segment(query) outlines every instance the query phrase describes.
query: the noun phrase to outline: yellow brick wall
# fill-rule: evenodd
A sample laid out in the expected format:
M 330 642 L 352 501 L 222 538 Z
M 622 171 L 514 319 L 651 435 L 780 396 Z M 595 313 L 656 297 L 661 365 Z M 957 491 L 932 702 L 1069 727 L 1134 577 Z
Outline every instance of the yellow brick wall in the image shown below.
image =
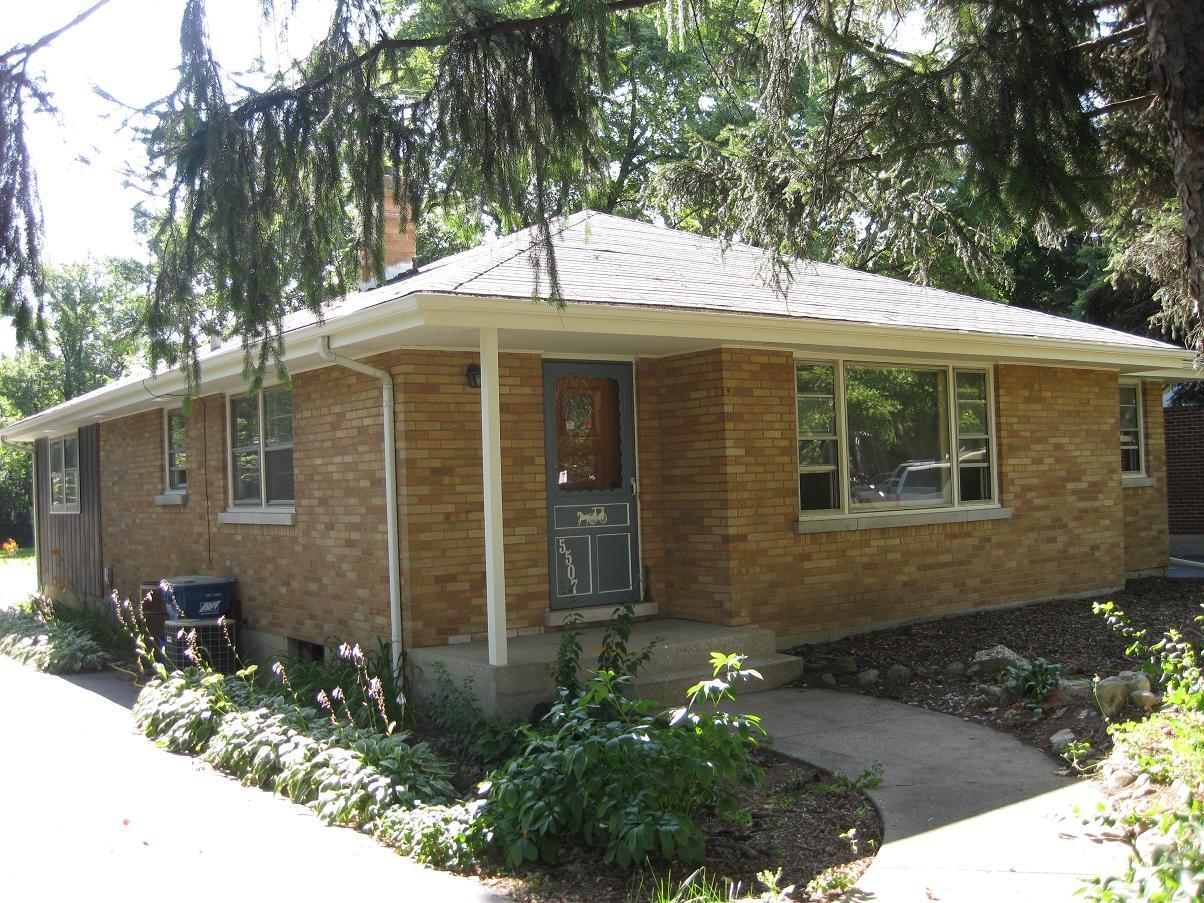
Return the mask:
M 725 348 L 638 362 L 636 369 L 642 542 L 647 594 L 662 616 L 765 626 L 789 637 L 868 628 L 875 624 L 1100 589 L 1123 583 L 1124 571 L 1165 563 L 1166 537 L 1161 412 L 1155 383 L 1145 386 L 1148 458 L 1157 486 L 1121 491 L 1116 376 L 1101 371 L 1005 366 L 995 368 L 1002 504 L 1016 509 L 1009 520 L 798 536 L 792 357 L 788 353 Z M 317 643 L 331 636 L 368 643 L 389 632 L 379 382 L 335 366 L 297 374 L 293 379 L 297 523 L 292 527 L 219 524 L 227 499 L 225 399 L 218 394 L 197 400 L 189 418 L 190 487 L 187 505 L 157 507 L 152 500 L 163 488 L 162 414 L 156 411 L 101 424 L 103 557 L 123 593 L 133 593 L 140 581 L 180 573 L 214 573 L 238 577 L 249 627 Z M 396 383 L 404 632 L 411 648 L 483 637 L 485 621 L 479 390 L 468 387 L 463 371 L 478 358 L 470 352 L 404 350 L 367 360 L 392 372 Z M 523 633 L 541 630 L 548 603 L 542 376 L 539 355 L 501 355 L 504 506 L 508 628 Z
M 1145 381 L 1142 385 L 1146 466 L 1147 474 L 1155 483 L 1151 486 L 1128 486 L 1122 491 L 1125 516 L 1125 567 L 1128 572 L 1158 571 L 1166 567 L 1169 555 L 1165 439 L 1162 396 L 1162 384 L 1157 381 Z

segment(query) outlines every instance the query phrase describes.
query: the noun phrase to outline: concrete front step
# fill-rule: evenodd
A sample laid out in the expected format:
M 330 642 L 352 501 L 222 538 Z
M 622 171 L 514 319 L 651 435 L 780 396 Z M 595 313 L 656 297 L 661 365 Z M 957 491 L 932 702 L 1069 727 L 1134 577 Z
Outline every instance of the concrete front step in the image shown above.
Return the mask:
M 804 668 L 803 658 L 772 652 L 751 657 L 742 667 L 758 671 L 763 679 L 750 678 L 732 688 L 738 700 L 744 695 L 776 689 L 787 685 L 802 675 Z M 642 698 L 653 699 L 666 705 L 683 703 L 688 689 L 703 679 L 711 677 L 711 668 L 702 670 L 692 669 L 675 672 L 641 672 L 634 685 L 636 695 Z
M 509 638 L 507 665 L 496 667 L 489 665 L 486 643 L 478 642 L 412 649 L 407 655 L 407 667 L 415 699 L 438 701 L 438 673 L 443 669 L 455 684 L 467 688 L 487 713 L 501 717 L 528 716 L 536 704 L 552 700 L 555 691 L 551 672 L 562 634 L 553 633 Z M 672 705 L 682 700 L 686 688 L 711 675 L 711 652 L 739 653 L 750 657 L 749 667 L 760 669 L 766 678 L 756 689 L 768 689 L 786 684 L 801 673 L 802 659 L 776 654 L 774 632 L 757 627 L 731 627 L 674 619 L 658 619 L 635 624 L 627 643 L 628 653 L 637 654 L 653 639 L 659 640 L 649 661 L 641 667 L 637 687 L 641 693 Z M 580 632 L 582 679 L 595 667 L 604 634 L 603 627 L 589 627 Z

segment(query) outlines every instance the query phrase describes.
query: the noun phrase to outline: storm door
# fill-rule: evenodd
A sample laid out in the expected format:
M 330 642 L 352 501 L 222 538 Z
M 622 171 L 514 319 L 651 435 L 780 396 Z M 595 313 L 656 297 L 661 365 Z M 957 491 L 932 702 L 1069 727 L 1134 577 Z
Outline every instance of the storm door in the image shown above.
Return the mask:
M 632 365 L 624 363 L 582 362 L 544 362 L 544 385 L 551 607 L 556 609 L 615 604 L 641 599 L 637 523 Z

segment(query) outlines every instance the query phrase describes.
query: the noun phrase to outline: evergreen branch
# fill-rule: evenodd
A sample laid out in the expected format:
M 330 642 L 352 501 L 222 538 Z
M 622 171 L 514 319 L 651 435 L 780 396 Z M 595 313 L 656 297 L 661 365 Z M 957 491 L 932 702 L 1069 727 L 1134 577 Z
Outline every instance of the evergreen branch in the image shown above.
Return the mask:
M 110 0 L 98 0 L 92 6 L 82 12 L 69 22 L 56 30 L 44 35 L 32 43 L 11 48 L 0 55 L 0 60 L 7 61 L 14 57 L 22 57 L 26 60 L 35 53 L 51 43 L 63 34 L 77 26 L 110 2 Z
M 231 113 L 241 118 L 252 116 L 285 102 L 300 99 L 325 87 L 332 82 L 357 69 L 370 69 L 383 53 L 446 47 L 457 41 L 480 41 L 503 35 L 522 33 L 563 26 L 584 17 L 584 13 L 571 11 L 523 19 L 504 19 L 458 32 L 414 38 L 385 38 L 317 78 L 294 88 L 268 91 L 247 99 L 233 109 Z M 661 0 L 612 0 L 601 9 L 606 14 L 625 12 L 653 5 Z
M 1144 23 L 1115 31 L 1105 36 L 1075 45 L 1072 50 L 1081 52 L 1101 49 L 1127 41 L 1132 38 L 1145 35 L 1147 29 Z
M 1087 112 L 1088 118 L 1094 118 L 1132 107 L 1144 104 L 1149 105 L 1158 100 L 1158 93 L 1150 93 L 1103 105 Z

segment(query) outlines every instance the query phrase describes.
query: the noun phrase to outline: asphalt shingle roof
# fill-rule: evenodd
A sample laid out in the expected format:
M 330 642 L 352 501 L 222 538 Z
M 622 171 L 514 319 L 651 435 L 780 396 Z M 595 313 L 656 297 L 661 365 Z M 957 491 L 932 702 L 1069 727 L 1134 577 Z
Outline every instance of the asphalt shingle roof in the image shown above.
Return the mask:
M 892 327 L 947 330 L 1025 338 L 1076 341 L 1132 348 L 1172 348 L 1165 343 L 1091 324 L 823 263 L 799 261 L 791 267 L 792 278 L 784 294 L 771 283 L 768 251 L 740 244 L 723 248 L 719 240 L 587 210 L 569 217 L 554 240 L 563 296 L 570 302 L 690 311 L 705 311 Z M 443 259 L 386 286 L 349 297 L 328 310 L 327 320 L 386 300 L 418 293 L 464 295 L 527 300 L 546 291 L 546 277 L 540 290 L 530 230 L 523 231 Z

